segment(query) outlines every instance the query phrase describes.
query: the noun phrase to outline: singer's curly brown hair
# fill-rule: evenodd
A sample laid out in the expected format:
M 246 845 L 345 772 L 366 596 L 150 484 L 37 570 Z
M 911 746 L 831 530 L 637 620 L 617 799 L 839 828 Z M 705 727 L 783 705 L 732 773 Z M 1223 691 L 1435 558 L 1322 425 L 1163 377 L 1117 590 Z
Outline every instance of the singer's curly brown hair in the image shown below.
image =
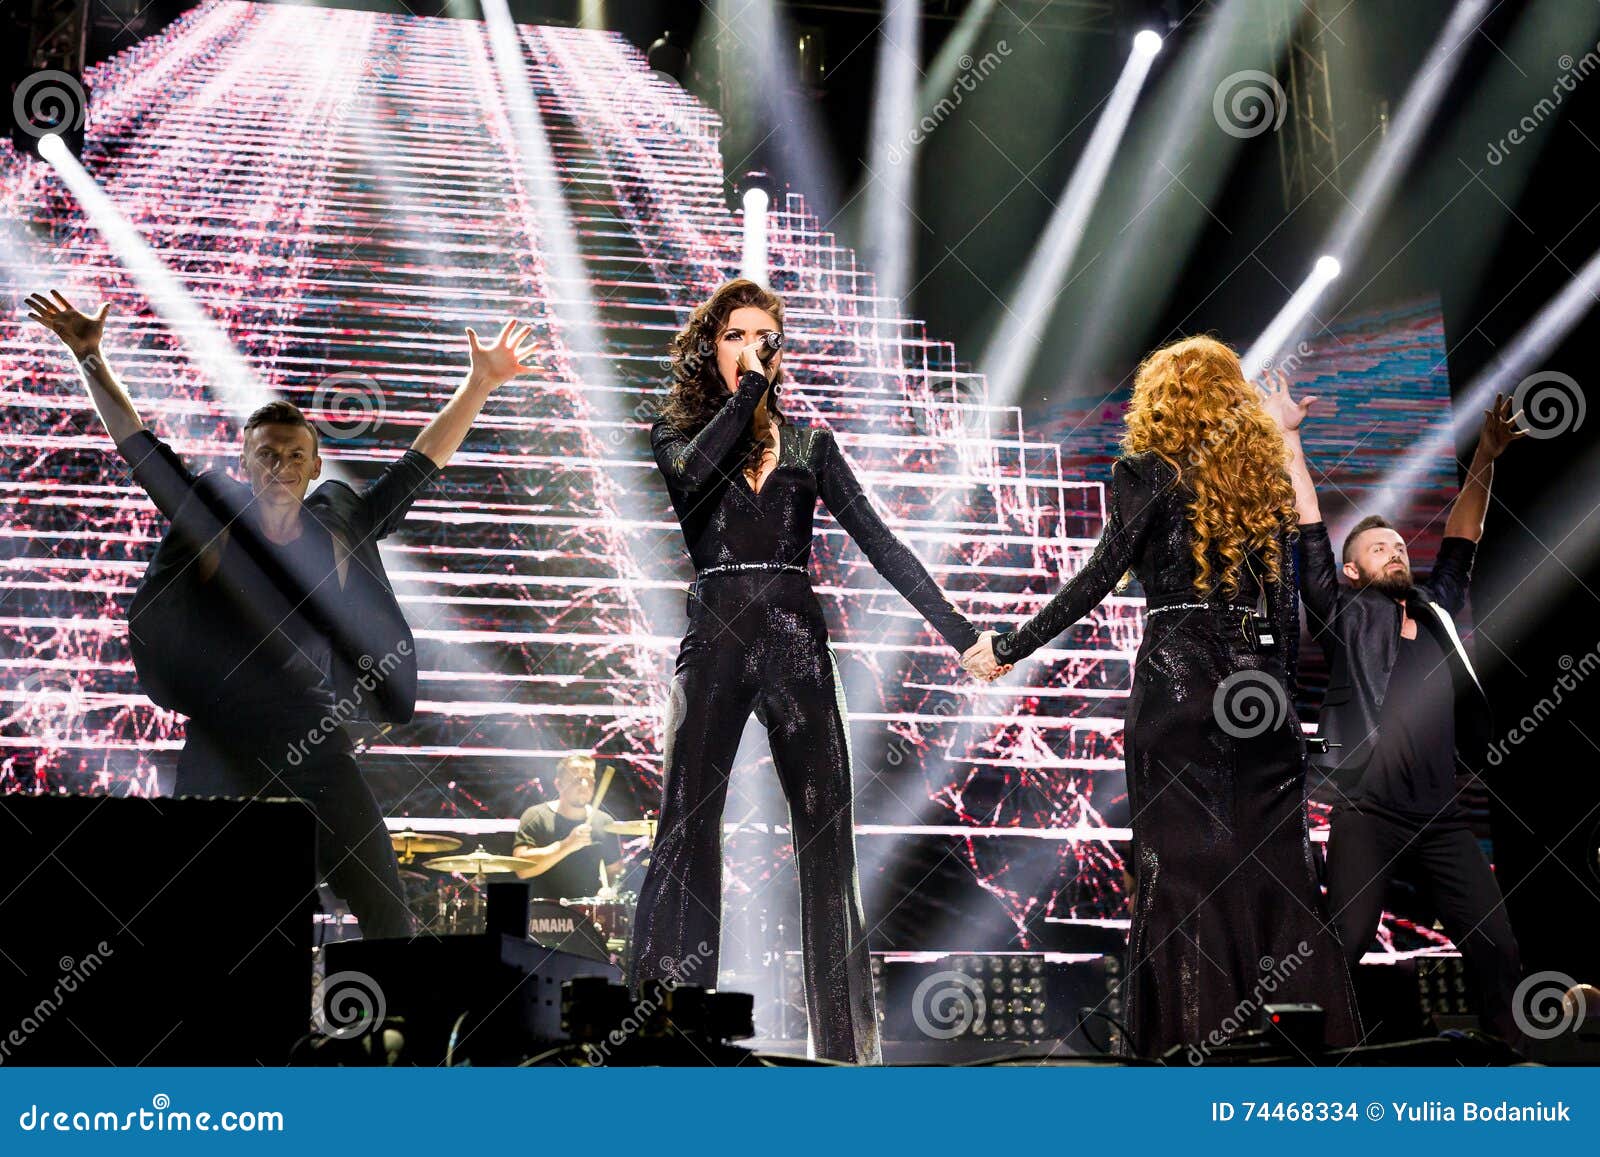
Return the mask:
M 670 343 L 671 388 L 658 413 L 670 426 L 691 437 L 707 424 L 729 399 L 728 387 L 718 374 L 716 351 L 719 335 L 732 311 L 749 305 L 773 315 L 781 332 L 783 324 L 783 302 L 779 296 L 748 279 L 735 279 L 722 284 L 707 301 L 698 306 Z M 767 410 L 773 422 L 783 422 L 776 390 L 767 395 Z M 747 468 L 758 466 L 763 447 L 751 437 Z M 784 379 L 781 364 L 773 385 L 781 384 Z
M 1178 470 L 1193 496 L 1187 510 L 1192 529 L 1197 593 L 1208 598 L 1216 588 L 1229 598 L 1239 595 L 1253 551 L 1265 566 L 1264 582 L 1277 581 L 1287 563 L 1280 545 L 1280 531 L 1297 527 L 1286 445 L 1278 426 L 1262 406 L 1258 389 L 1244 378 L 1238 355 L 1224 343 L 1202 335 L 1174 343 L 1150 353 L 1138 367 L 1123 445 L 1126 454 L 1153 452 Z M 1213 557 L 1221 560 L 1221 572 L 1214 575 Z

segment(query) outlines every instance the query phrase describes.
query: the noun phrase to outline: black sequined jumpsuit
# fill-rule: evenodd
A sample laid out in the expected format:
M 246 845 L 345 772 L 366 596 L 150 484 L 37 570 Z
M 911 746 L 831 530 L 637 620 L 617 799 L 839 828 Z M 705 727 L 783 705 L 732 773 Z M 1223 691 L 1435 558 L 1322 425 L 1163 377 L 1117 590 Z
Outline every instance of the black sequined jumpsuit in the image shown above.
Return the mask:
M 807 575 L 818 496 L 878 570 L 959 651 L 976 642 L 976 630 L 945 598 L 914 554 L 881 522 L 828 429 L 779 425 L 779 459 L 757 494 L 743 472 L 748 427 L 768 383 L 762 374 L 747 371 L 721 411 L 691 438 L 660 421 L 652 430 L 652 442 L 697 573 L 689 598 L 689 626 L 677 658 L 665 733 L 663 801 L 657 837 L 636 913 L 632 981 L 669 978 L 713 988 L 717 978 L 721 904 L 722 820 L 728 781 L 745 721 L 753 709 L 764 726 L 790 813 L 800 890 L 803 954 L 812 1052 L 822 1058 L 872 1064 L 881 1058 L 854 847 L 853 792 L 845 702 L 822 611 Z
M 995 654 L 1004 664 L 1027 656 L 1091 612 L 1130 568 L 1143 586 L 1150 612 L 1135 666 L 1125 725 L 1124 751 L 1136 860 L 1136 886 L 1125 993 L 1130 1052 L 1153 1058 L 1181 1044 L 1189 1061 L 1255 1024 L 1262 1003 L 1313 1002 L 1325 1008 L 1328 1044 L 1355 1044 L 1359 1027 L 1346 966 L 1320 893 L 1306 817 L 1305 745 L 1292 700 L 1298 639 L 1298 605 L 1289 544 L 1283 540 L 1283 572 L 1277 582 L 1260 581 L 1240 599 L 1198 598 L 1187 505 L 1193 498 L 1171 465 L 1151 453 L 1119 459 L 1113 467 L 1104 532 L 1089 561 L 1045 607 L 1019 629 L 995 640 Z M 1258 649 L 1247 623 L 1262 594 L 1276 642 Z M 1266 575 L 1259 559 L 1252 559 L 1253 574 Z

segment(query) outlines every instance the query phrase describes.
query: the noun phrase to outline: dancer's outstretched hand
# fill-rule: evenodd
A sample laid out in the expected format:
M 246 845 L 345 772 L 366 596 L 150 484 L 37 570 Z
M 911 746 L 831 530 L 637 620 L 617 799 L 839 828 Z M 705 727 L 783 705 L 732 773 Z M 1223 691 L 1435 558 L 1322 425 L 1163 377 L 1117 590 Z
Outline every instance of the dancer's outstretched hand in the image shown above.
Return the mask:
M 963 669 L 973 676 L 986 682 L 991 682 L 1009 672 L 1013 665 L 1009 664 L 1000 665 L 993 651 L 993 640 L 998 636 L 998 632 L 992 630 L 981 633 L 977 642 L 962 655 L 961 662 Z
M 1317 396 L 1306 396 L 1297 401 L 1290 394 L 1288 376 L 1281 371 L 1270 371 L 1264 375 L 1261 386 L 1263 407 L 1285 433 L 1298 430 L 1312 405 L 1317 401 Z
M 1492 407 L 1484 411 L 1485 417 L 1478 444 L 1479 450 L 1491 460 L 1498 458 L 1510 443 L 1527 436 L 1529 431 L 1518 426 L 1517 421 L 1523 415 L 1512 412 L 1513 400 L 1497 393 Z
M 49 297 L 42 293 L 31 294 L 25 299 L 30 318 L 54 332 L 79 360 L 99 350 L 105 322 L 109 309 L 109 303 L 103 303 L 97 313 L 89 316 L 79 311 L 58 291 L 52 290 Z
M 506 322 L 493 345 L 484 346 L 473 329 L 469 327 L 466 331 L 469 342 L 472 377 L 494 389 L 520 374 L 531 372 L 535 367 L 524 362 L 534 353 L 536 346 L 525 340 L 532 329 L 532 325 L 520 325 L 513 319 Z

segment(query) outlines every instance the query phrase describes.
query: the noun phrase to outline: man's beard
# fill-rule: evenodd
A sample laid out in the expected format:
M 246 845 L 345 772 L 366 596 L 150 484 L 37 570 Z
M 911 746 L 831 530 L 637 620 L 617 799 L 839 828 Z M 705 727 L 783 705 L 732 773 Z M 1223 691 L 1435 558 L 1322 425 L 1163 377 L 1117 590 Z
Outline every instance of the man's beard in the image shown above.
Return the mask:
M 1378 578 L 1370 580 L 1367 586 L 1376 589 L 1392 598 L 1401 599 L 1413 588 L 1413 576 L 1408 566 L 1399 570 L 1386 569 Z

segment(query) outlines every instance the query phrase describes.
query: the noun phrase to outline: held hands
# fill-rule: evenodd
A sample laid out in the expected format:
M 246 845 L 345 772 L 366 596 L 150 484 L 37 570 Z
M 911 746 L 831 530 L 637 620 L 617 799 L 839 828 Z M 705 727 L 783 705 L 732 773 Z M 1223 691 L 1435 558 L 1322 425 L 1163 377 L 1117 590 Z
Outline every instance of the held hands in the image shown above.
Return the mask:
M 493 345 L 483 346 L 475 331 L 469 327 L 466 331 L 469 343 L 471 378 L 492 391 L 516 376 L 533 371 L 535 367 L 524 362 L 535 350 L 534 343 L 524 343 L 532 329 L 532 325 L 520 325 L 513 319 L 506 322 Z
M 1000 664 L 994 654 L 993 645 L 994 639 L 998 637 L 998 632 L 991 630 L 981 633 L 977 642 L 962 655 L 961 666 L 972 676 L 985 682 L 992 682 L 1013 669 L 1013 664 Z
M 109 303 L 103 303 L 97 313 L 91 316 L 78 311 L 59 291 L 51 290 L 54 301 L 42 293 L 30 294 L 25 300 L 30 310 L 28 317 L 54 332 L 80 361 L 99 350 L 105 322 L 109 309 Z
M 1478 451 L 1491 460 L 1498 458 L 1512 441 L 1528 436 L 1529 431 L 1519 428 L 1515 422 L 1522 414 L 1511 414 L 1512 400 L 1497 393 L 1492 408 L 1484 411 L 1485 417 L 1478 443 Z
M 1290 395 L 1288 377 L 1281 371 L 1270 371 L 1265 375 L 1261 386 L 1263 407 L 1284 433 L 1298 432 L 1310 408 L 1318 400 L 1316 395 L 1304 397 L 1297 402 Z

